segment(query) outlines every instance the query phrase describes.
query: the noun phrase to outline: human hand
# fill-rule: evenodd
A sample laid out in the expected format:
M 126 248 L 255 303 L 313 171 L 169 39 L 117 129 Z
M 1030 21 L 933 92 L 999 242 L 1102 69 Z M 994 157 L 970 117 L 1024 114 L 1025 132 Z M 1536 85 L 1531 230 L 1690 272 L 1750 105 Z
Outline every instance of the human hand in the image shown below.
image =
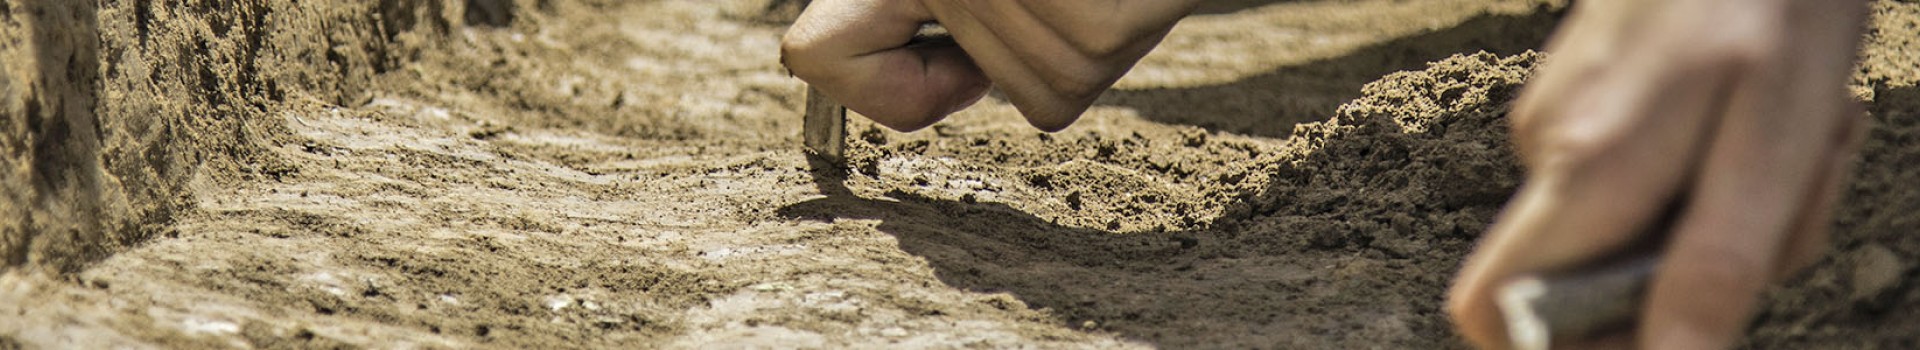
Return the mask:
M 1033 126 L 1055 132 L 1074 122 L 1083 111 L 1164 37 L 1178 19 L 1191 12 L 1200 0 L 1129 0 L 969 1 L 947 0 L 816 0 L 800 16 L 782 39 L 783 62 L 791 73 L 848 108 L 892 129 L 910 131 L 925 127 L 979 100 L 995 84 Z M 941 23 L 957 44 L 908 45 L 924 23 Z
M 1860 112 L 1845 90 L 1867 8 L 1864 0 L 1616 0 L 1580 2 L 1549 48 L 1553 54 L 1510 113 L 1514 138 L 1530 177 L 1468 261 L 1450 292 L 1448 310 L 1462 336 L 1482 348 L 1508 348 L 1509 338 L 1493 294 L 1516 277 L 1574 270 L 1616 254 L 1651 235 L 1664 249 L 1634 329 L 1571 346 L 1705 349 L 1729 347 L 1741 334 L 1761 291 L 1815 260 L 1825 251 L 1830 212 L 1859 138 Z M 1670 227 L 1653 227 L 1672 201 L 1678 211 Z

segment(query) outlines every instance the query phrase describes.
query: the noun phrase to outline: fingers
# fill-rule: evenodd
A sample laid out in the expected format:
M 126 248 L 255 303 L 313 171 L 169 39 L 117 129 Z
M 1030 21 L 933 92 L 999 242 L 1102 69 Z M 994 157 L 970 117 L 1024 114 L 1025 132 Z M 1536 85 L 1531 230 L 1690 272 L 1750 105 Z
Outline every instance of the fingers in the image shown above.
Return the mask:
M 1775 281 L 1782 280 L 1818 260 L 1828 248 L 1828 240 L 1832 211 L 1841 194 L 1841 190 L 1852 169 L 1854 157 L 1867 129 L 1861 117 L 1864 113 L 1860 105 L 1841 95 L 1832 98 L 1845 101 L 1838 112 L 1831 151 L 1823 159 L 1825 172 L 1815 185 L 1816 190 L 1804 202 L 1808 204 L 1796 221 L 1794 232 L 1782 248 L 1782 262 L 1775 274 Z M 1803 55 L 1799 64 L 1805 72 L 1798 79 L 1833 81 L 1841 78 L 1853 63 L 1852 56 L 1838 53 L 1856 51 L 1857 37 L 1864 29 L 1861 22 L 1866 12 L 1865 2 L 1860 0 L 1800 0 L 1791 11 L 1798 15 L 1789 19 L 1795 41 L 1806 47 L 1804 52 L 1830 52 L 1825 55 Z M 1830 91 L 1826 94 L 1840 94 Z
M 1847 108 L 1843 85 L 1864 12 L 1860 1 L 1837 3 L 1808 0 L 1781 7 L 1722 8 L 1723 3 L 1661 3 L 1689 7 L 1650 11 L 1629 6 L 1606 7 L 1620 11 L 1595 11 L 1612 2 L 1596 2 L 1568 22 L 1570 35 L 1556 38 L 1556 55 L 1529 87 L 1512 116 L 1516 141 L 1532 174 L 1450 290 L 1449 310 L 1464 336 L 1483 347 L 1505 347 L 1504 329 L 1491 305 L 1490 290 L 1519 274 L 1550 273 L 1592 262 L 1634 240 L 1664 202 L 1684 192 L 1688 198 L 1670 234 L 1662 270 L 1656 274 L 1638 333 L 1638 345 L 1656 348 L 1724 348 L 1741 330 L 1760 291 L 1781 275 L 1817 258 L 1825 243 L 1827 217 L 1855 141 L 1846 137 L 1858 112 Z M 1689 16 L 1701 13 L 1723 13 L 1711 26 Z
M 1045 131 L 1058 131 L 1075 121 L 1095 100 L 1159 42 L 1178 19 L 1192 10 L 1201 0 L 1139 0 L 1117 5 L 1111 1 L 983 2 L 936 0 L 820 0 L 808 7 L 783 39 L 783 60 L 791 72 L 842 104 L 891 128 L 907 131 L 924 127 L 980 99 L 991 86 L 997 84 L 1031 124 Z M 957 45 L 907 45 L 922 23 L 939 22 L 951 33 Z
M 1579 66 L 1548 66 L 1539 79 L 1563 79 L 1567 76 L 1591 77 L 1578 88 L 1551 89 L 1547 95 L 1528 89 L 1518 110 L 1546 114 L 1529 118 L 1552 119 L 1533 130 L 1529 181 L 1512 200 L 1464 268 L 1450 293 L 1449 311 L 1462 334 L 1482 348 L 1504 348 L 1508 341 L 1504 323 L 1493 302 L 1496 289 L 1521 274 L 1547 273 L 1572 268 L 1616 252 L 1639 239 L 1644 228 L 1655 221 L 1691 175 L 1700 140 L 1706 139 L 1715 121 L 1726 71 L 1712 64 L 1682 65 L 1662 64 L 1668 57 L 1642 55 L 1620 59 L 1617 74 L 1591 74 L 1573 69 Z
M 1839 117 L 1839 130 L 1842 134 L 1834 137 L 1835 142 L 1828 153 L 1820 159 L 1824 164 L 1819 167 L 1826 170 L 1815 180 L 1813 192 L 1803 202 L 1804 206 L 1796 219 L 1792 233 L 1782 247 L 1781 262 L 1773 275 L 1773 281 L 1783 281 L 1799 271 L 1819 260 L 1830 247 L 1828 243 L 1833 211 L 1854 164 L 1853 159 L 1862 140 L 1866 129 L 1858 116 L 1862 114 L 1855 103 L 1849 103 L 1851 107 Z
M 1835 185 L 1849 163 L 1858 114 L 1843 89 L 1857 37 L 1861 9 L 1824 2 L 1799 2 L 1783 17 L 1789 24 L 1774 27 L 1789 39 L 1778 54 L 1756 56 L 1729 102 L 1727 112 L 1716 133 L 1685 218 L 1676 224 L 1663 266 L 1650 286 L 1647 311 L 1642 320 L 1640 345 L 1649 348 L 1725 348 L 1740 336 L 1762 291 L 1785 270 L 1794 269 L 1813 259 L 1824 246 L 1828 212 L 1832 205 Z
M 884 126 L 903 131 L 919 129 L 971 104 L 985 94 L 991 83 L 965 52 L 953 45 L 908 45 L 923 23 L 933 20 L 932 15 L 914 1 L 860 0 L 819 0 L 809 5 L 782 39 L 782 60 L 792 74 L 806 81 L 836 101 Z
M 1651 348 L 1725 348 L 1740 334 L 1759 294 L 1769 285 L 1780 265 L 1782 246 L 1809 196 L 1818 195 L 1814 185 L 1828 168 L 1821 160 L 1830 155 L 1830 132 L 1796 132 L 1801 128 L 1831 126 L 1829 114 L 1798 114 L 1804 118 L 1785 118 L 1793 112 L 1791 106 L 1781 106 L 1781 97 L 1744 88 L 1735 98 L 1726 118 L 1719 127 L 1684 217 L 1677 223 L 1663 264 L 1650 287 L 1647 312 L 1644 316 L 1642 345 Z
M 974 1 L 924 0 L 923 4 L 934 17 L 951 32 L 959 43 L 1032 125 L 1046 131 L 1057 131 L 1072 123 L 1106 90 L 1154 47 L 1175 24 L 1198 4 L 1199 0 L 1079 1 Z

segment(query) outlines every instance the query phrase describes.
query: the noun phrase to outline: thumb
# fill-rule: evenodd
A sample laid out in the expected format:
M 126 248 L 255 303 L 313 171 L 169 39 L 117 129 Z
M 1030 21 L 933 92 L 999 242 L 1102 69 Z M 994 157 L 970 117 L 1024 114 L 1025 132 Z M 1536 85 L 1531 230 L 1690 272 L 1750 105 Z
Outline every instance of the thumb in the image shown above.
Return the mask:
M 922 128 L 978 100 L 992 84 L 964 51 L 952 43 L 913 44 L 922 25 L 933 18 L 918 2 L 873 0 L 820 0 L 811 4 L 782 38 L 782 62 L 792 74 L 848 108 L 890 128 L 906 131 Z

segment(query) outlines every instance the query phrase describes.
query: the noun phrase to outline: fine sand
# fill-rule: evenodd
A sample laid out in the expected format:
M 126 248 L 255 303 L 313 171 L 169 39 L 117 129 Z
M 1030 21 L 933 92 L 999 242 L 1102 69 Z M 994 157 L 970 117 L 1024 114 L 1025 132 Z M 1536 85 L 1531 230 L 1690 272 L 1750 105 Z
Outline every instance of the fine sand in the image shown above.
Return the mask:
M 1459 348 L 1439 305 L 1462 259 L 1522 178 L 1507 140 L 1505 113 L 1526 77 L 1549 55 L 1536 52 L 1564 12 L 1564 3 L 1541 0 L 1237 0 L 1212 2 L 1180 27 L 1077 124 L 1060 133 L 1038 133 L 997 97 L 916 133 L 896 133 L 854 117 L 846 171 L 807 162 L 799 138 L 804 86 L 777 65 L 778 37 L 804 0 L 411 0 L 345 1 L 246 0 L 127 1 L 98 5 L 60 1 L 0 0 L 0 259 L 0 349 L 135 347 L 200 348 L 805 348 Z M 1745 348 L 1920 348 L 1920 238 L 1920 28 L 1920 2 L 1880 0 L 1854 85 L 1872 127 L 1834 221 L 1833 253 L 1767 296 Z

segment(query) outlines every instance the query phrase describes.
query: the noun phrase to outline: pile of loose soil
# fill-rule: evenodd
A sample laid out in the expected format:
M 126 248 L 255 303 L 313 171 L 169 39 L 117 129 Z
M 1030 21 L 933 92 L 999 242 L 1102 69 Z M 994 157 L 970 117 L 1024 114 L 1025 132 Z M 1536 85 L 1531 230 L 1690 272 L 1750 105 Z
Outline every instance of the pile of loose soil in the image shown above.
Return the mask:
M 1462 259 L 1522 178 L 1508 144 L 1504 116 L 1520 86 L 1546 55 L 1534 52 L 1563 13 L 1561 2 L 1520 0 L 1221 1 L 1187 21 L 1076 125 L 1060 133 L 1035 132 L 1004 102 L 992 98 L 923 132 L 898 134 L 855 119 L 847 169 L 809 163 L 798 145 L 800 86 L 777 65 L 777 37 L 803 1 L 384 1 L 362 4 L 225 1 L 56 6 L 72 12 L 35 11 L 16 0 L 1 7 L 1 104 L 0 217 L 0 234 L 11 268 L 0 281 L 0 346 L 103 347 L 146 344 L 171 347 L 698 348 L 724 344 L 752 347 L 1391 348 L 1459 347 L 1440 309 L 1443 292 Z M 1920 82 L 1920 3 L 1880 0 L 1855 85 L 1874 123 L 1835 225 L 1835 253 L 1769 296 L 1746 347 L 1914 346 L 1920 320 L 1896 311 L 1920 307 L 1919 218 Z M 30 39 L 45 13 L 95 13 L 93 58 L 40 48 L 69 39 Z M 90 152 L 59 136 L 90 120 L 99 144 Z M 97 229 L 47 227 L 88 224 L 75 215 L 109 218 Z M 64 58 L 98 64 L 60 66 Z
M 856 141 L 850 162 L 857 171 L 851 187 L 889 187 L 888 196 L 913 205 L 831 197 L 783 208 L 784 213 L 811 218 L 851 217 L 883 220 L 878 228 L 897 237 L 903 250 L 926 258 L 944 283 L 971 290 L 1010 292 L 1070 324 L 1137 337 L 1164 346 L 1414 346 L 1450 336 L 1438 310 L 1443 289 L 1462 256 L 1517 184 L 1519 174 L 1503 135 L 1505 106 L 1540 56 L 1529 52 L 1510 57 L 1482 53 L 1445 59 L 1424 70 L 1396 73 L 1364 87 L 1365 96 L 1342 107 L 1333 120 L 1303 124 L 1283 143 L 1210 133 L 1194 126 L 1111 134 L 1071 132 L 1014 137 L 992 133 L 897 135 L 870 128 Z M 946 215 L 927 216 L 901 208 L 926 206 Z

